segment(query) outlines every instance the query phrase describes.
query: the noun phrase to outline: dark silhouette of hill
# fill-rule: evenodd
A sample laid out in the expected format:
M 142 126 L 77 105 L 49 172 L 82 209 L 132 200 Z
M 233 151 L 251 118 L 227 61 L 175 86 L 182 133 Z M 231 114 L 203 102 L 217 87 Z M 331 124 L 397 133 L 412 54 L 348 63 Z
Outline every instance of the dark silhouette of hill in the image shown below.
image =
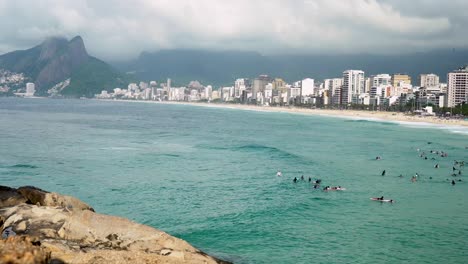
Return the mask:
M 434 73 L 440 75 L 441 81 L 445 81 L 447 73 L 468 62 L 468 49 L 444 50 L 396 55 L 378 55 L 366 54 L 344 55 L 270 55 L 266 56 L 256 52 L 232 51 L 182 50 L 162 50 L 154 53 L 144 52 L 135 60 L 126 62 L 115 63 L 114 66 L 123 71 L 134 73 L 136 78 L 147 80 L 162 80 L 170 78 L 177 82 L 186 84 L 191 80 L 199 80 L 205 84 L 226 85 L 231 85 L 236 78 L 247 77 L 251 78 L 261 74 L 267 74 L 273 77 L 280 77 L 290 82 L 299 80 L 308 77 L 314 78 L 321 81 L 326 78 L 341 77 L 344 70 L 351 69 L 360 69 L 365 71 L 367 76 L 382 73 L 406 73 L 412 76 L 414 84 L 418 84 L 419 73 Z

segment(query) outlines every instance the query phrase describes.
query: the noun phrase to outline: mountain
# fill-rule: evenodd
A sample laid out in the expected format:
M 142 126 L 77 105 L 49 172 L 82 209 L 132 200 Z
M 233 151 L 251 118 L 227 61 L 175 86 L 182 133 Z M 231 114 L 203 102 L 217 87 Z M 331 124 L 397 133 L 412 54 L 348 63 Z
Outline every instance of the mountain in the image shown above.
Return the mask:
M 70 78 L 70 85 L 61 92 L 68 96 L 83 96 L 90 97 L 104 89 L 111 89 L 117 86 L 126 85 L 128 77 L 120 73 L 109 65 L 89 55 L 86 50 L 83 40 L 79 35 L 69 41 L 63 38 L 56 37 L 47 39 L 41 44 L 30 49 L 11 52 L 0 56 L 0 69 L 4 69 L 18 73 L 23 73 L 30 81 L 35 83 L 38 95 L 47 95 L 47 90 L 56 84 Z
M 420 73 L 434 73 L 439 75 L 443 82 L 448 72 L 468 63 L 468 49 L 456 50 L 437 50 L 428 52 L 394 55 L 378 55 L 366 54 L 344 55 L 309 55 L 305 54 L 291 55 L 264 55 L 254 52 L 230 51 L 182 50 L 162 50 L 154 53 L 144 52 L 135 60 L 123 63 L 115 63 L 114 66 L 122 71 L 135 73 L 136 77 L 145 80 L 163 80 L 167 78 L 171 78 L 179 83 L 187 84 L 190 80 L 198 80 L 206 84 L 225 85 L 232 85 L 236 78 L 247 77 L 255 77 L 261 74 L 267 74 L 273 77 L 280 77 L 290 82 L 300 80 L 306 77 L 310 77 L 319 80 L 342 76 L 342 72 L 347 69 L 360 69 L 365 71 L 367 76 L 382 73 L 406 73 L 411 75 L 416 85 Z
M 195 50 L 162 50 L 154 53 L 143 52 L 136 60 L 124 63 L 114 64 L 115 67 L 126 72 L 132 72 L 139 78 L 145 80 L 164 80 L 169 77 L 178 84 L 187 84 L 192 80 L 197 80 L 203 83 L 222 84 L 232 83 L 237 78 L 244 76 L 255 76 L 263 73 L 263 70 L 269 68 L 268 58 L 256 52 L 228 51 L 219 52 L 215 51 Z

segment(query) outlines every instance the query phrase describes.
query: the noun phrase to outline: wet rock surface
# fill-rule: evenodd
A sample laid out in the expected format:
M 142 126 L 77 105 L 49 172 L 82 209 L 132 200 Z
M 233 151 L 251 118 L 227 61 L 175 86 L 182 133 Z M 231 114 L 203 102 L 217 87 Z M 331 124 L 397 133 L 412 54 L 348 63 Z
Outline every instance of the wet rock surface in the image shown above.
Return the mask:
M 229 263 L 210 256 L 193 247 L 185 241 L 171 236 L 165 232 L 118 217 L 95 213 L 92 207 L 75 198 L 45 191 L 34 187 L 22 187 L 17 189 L 0 186 L 0 229 L 2 233 L 2 240 L 0 250 L 8 251 L 25 259 L 18 262 L 9 262 L 2 258 L 0 263 L 148 263 Z M 12 250 L 14 243 L 20 243 L 24 245 L 16 250 Z

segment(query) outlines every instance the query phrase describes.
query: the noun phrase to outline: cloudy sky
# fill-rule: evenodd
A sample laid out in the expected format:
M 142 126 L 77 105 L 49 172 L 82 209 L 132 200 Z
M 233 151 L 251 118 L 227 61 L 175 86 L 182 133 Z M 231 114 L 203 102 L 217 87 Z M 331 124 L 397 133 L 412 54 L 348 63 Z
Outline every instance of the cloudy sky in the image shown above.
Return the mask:
M 45 37 L 61 35 L 70 38 L 79 34 L 83 37 L 89 53 L 100 58 L 112 60 L 136 57 L 142 51 L 153 51 L 170 48 L 188 48 L 254 50 L 264 54 L 279 53 L 393 53 L 419 51 L 442 48 L 466 47 L 468 43 L 467 29 L 468 25 L 468 0 L 263 0 L 67 0 L 0 0 L 0 54 L 19 49 L 29 48 L 43 41 Z

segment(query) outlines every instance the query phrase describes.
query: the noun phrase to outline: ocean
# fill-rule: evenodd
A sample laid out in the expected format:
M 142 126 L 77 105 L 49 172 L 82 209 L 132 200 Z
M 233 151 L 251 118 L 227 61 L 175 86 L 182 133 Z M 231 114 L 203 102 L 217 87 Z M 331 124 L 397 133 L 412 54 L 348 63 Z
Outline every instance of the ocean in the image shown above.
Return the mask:
M 468 257 L 468 143 L 468 128 L 431 126 L 411 123 L 395 123 L 366 120 L 202 107 L 178 104 L 153 104 L 107 101 L 0 98 L 0 185 L 15 187 L 33 185 L 46 190 L 75 196 L 94 207 L 97 212 L 125 217 L 137 222 L 155 227 L 183 239 L 209 254 L 238 263 L 468 263 Z M 330 191 L 314 190 L 308 180 L 322 179 L 322 186 L 342 186 L 346 191 Z M 463 160 L 467 163 L 460 176 L 452 177 L 454 160 Z M 380 195 L 396 203 L 383 203 L 369 200 Z M 431 150 L 448 152 L 448 157 L 432 154 Z M 410 179 L 416 173 L 420 176 L 414 184 Z M 284 176 L 276 177 L 277 170 L 281 170 Z M 428 159 L 419 157 L 424 151 Z M 300 180 L 293 184 L 294 176 Z

